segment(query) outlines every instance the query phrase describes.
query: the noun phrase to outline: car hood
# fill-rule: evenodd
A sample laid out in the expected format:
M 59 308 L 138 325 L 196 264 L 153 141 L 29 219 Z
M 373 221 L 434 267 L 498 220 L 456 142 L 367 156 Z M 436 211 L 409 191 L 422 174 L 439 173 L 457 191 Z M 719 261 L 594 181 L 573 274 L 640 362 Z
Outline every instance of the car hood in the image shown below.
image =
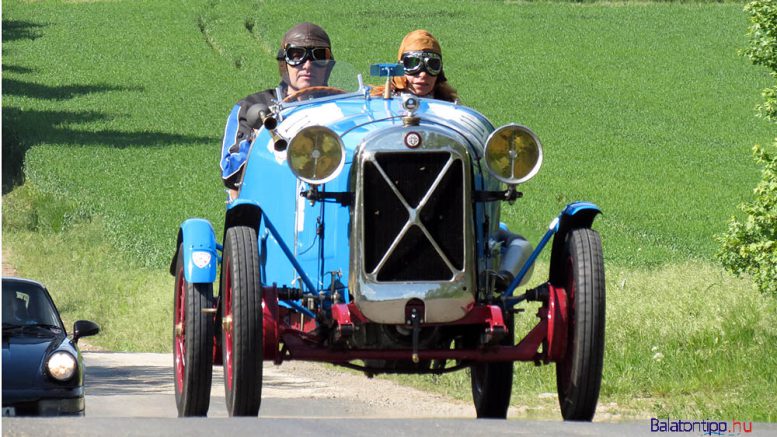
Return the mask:
M 37 381 L 45 378 L 43 368 L 45 358 L 54 351 L 61 348 L 67 339 L 64 333 L 58 333 L 50 332 L 40 329 L 36 335 L 3 335 L 2 346 L 2 373 L 4 389 L 22 389 L 31 387 Z

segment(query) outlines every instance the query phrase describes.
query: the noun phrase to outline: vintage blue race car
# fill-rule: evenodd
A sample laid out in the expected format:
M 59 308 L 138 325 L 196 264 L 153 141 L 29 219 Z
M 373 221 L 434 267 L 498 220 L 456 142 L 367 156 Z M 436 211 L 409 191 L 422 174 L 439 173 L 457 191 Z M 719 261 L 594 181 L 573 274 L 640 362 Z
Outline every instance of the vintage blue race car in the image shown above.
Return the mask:
M 440 373 L 470 368 L 476 416 L 505 418 L 511 395 L 514 362 L 555 363 L 561 412 L 565 420 L 592 420 L 598 400 L 604 344 L 605 300 L 604 271 L 600 237 L 591 227 L 600 210 L 594 203 L 571 203 L 553 220 L 536 248 L 500 223 L 500 205 L 522 197 L 516 186 L 536 175 L 542 161 L 541 143 L 531 130 L 515 123 L 496 128 L 483 115 L 465 106 L 407 95 L 374 97 L 360 79 L 355 93 L 328 87 L 307 88 L 270 107 L 258 105 L 249 110 L 256 127 L 237 198 L 227 201 L 223 239 L 220 245 L 209 221 L 192 217 L 181 225 L 170 273 L 175 276 L 174 343 L 176 401 L 180 416 L 207 415 L 213 364 L 223 364 L 228 414 L 256 416 L 260 407 L 263 361 L 312 360 L 363 370 L 367 375 L 383 373 Z M 520 294 L 515 291 L 527 282 L 538 254 L 551 242 L 551 264 L 547 282 Z M 521 311 L 516 304 L 541 301 L 537 325 L 519 341 L 515 340 L 514 316 Z M 392 65 L 378 64 L 373 70 L 383 76 L 398 73 Z M 220 289 L 217 298 L 212 291 L 220 264 Z

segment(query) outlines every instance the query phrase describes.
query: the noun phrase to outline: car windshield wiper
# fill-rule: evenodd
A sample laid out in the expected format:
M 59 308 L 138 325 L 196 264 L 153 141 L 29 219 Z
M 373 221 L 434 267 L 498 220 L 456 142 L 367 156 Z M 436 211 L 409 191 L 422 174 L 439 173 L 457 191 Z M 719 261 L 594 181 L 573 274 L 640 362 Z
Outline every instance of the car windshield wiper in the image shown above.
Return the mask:
M 62 331 L 61 327 L 56 325 L 43 323 L 19 324 L 7 323 L 3 323 L 3 330 L 14 330 L 18 329 L 39 328 Z
M 44 323 L 32 323 L 25 326 L 31 327 L 35 327 L 48 329 L 52 329 L 61 331 L 62 329 L 60 326 L 52 324 Z

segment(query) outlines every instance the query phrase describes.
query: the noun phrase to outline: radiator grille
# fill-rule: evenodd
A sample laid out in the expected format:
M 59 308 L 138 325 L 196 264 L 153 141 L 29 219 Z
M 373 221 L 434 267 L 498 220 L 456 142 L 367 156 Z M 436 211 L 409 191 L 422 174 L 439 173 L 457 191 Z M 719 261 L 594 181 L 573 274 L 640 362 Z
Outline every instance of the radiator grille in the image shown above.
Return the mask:
M 452 159 L 449 152 L 415 152 L 391 153 L 376 153 L 374 160 L 365 161 L 363 178 L 364 220 L 364 266 L 367 273 L 376 274 L 378 282 L 405 281 L 446 281 L 451 279 L 455 270 L 463 270 L 464 258 L 463 168 L 461 159 Z M 444 171 L 438 185 L 434 185 Z M 386 256 L 394 243 L 394 249 Z M 418 219 L 410 220 L 414 214 Z

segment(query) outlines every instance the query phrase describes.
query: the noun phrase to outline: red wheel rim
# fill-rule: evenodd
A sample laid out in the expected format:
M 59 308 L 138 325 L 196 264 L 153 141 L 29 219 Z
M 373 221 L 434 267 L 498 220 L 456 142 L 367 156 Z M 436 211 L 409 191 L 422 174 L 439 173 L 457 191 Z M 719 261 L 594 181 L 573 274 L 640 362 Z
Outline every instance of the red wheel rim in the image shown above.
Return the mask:
M 233 323 L 232 319 L 233 313 L 232 306 L 233 294 L 231 280 L 231 264 L 229 259 L 226 259 L 224 263 L 225 280 L 223 310 L 224 308 L 223 321 L 224 343 L 224 362 L 227 388 L 232 391 L 233 383 Z
M 175 360 L 176 386 L 179 395 L 183 392 L 184 377 L 186 365 L 185 360 L 186 347 L 185 336 L 185 306 L 186 284 L 182 267 L 179 272 L 176 287 L 174 323 L 175 331 L 175 340 L 174 345 L 175 351 L 174 362 Z

